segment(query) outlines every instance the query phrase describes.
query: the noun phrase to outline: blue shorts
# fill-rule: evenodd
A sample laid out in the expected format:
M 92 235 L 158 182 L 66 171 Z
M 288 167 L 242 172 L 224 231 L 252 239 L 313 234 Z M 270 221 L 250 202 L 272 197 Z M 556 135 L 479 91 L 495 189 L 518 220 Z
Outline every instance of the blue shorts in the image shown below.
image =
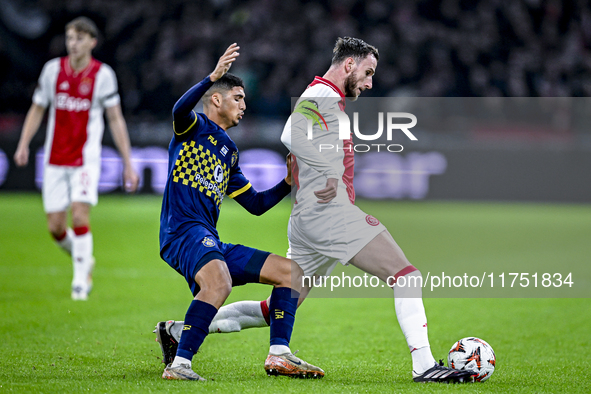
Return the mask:
M 194 296 L 201 290 L 194 279 L 196 274 L 205 264 L 214 259 L 225 261 L 232 279 L 232 286 L 239 286 L 248 283 L 260 283 L 260 272 L 263 265 L 270 253 L 238 244 L 223 243 L 212 234 L 196 236 L 189 231 L 181 237 L 177 238 L 162 249 L 161 256 L 171 267 L 184 276 Z

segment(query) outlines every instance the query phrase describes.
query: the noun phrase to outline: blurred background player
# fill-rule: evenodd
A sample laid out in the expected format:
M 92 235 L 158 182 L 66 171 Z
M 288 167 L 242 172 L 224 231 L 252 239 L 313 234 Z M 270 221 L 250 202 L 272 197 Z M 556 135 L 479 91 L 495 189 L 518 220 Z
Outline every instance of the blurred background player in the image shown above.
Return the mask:
M 89 222 L 90 207 L 98 203 L 98 183 L 100 175 L 101 142 L 104 129 L 103 112 L 105 112 L 113 138 L 123 160 L 123 176 L 126 190 L 132 192 L 136 190 L 139 179 L 130 162 L 130 146 L 126 123 L 122 115 L 116 77 L 111 67 L 93 58 L 91 54 L 97 43 L 98 29 L 93 21 L 85 17 L 78 17 L 65 26 L 67 56 L 50 60 L 44 65 L 33 98 L 33 102 L 26 116 L 14 160 L 17 166 L 27 166 L 29 158 L 29 145 L 43 119 L 45 110 L 49 107 L 44 156 L 44 167 L 42 195 L 50 233 L 62 249 L 72 256 L 73 274 L 71 298 L 75 300 L 86 300 L 92 288 L 91 276 L 95 261 L 93 255 L 93 240 Z M 68 207 L 72 216 L 72 228 L 68 227 Z
M 192 359 L 207 336 L 210 323 L 234 286 L 250 283 L 262 283 L 273 285 L 269 306 L 273 312 L 270 319 L 270 350 L 264 366 L 269 375 L 285 375 L 307 377 L 323 377 L 324 371 L 293 356 L 289 347 L 300 289 L 302 271 L 294 261 L 249 247 L 221 242 L 216 227 L 224 194 L 234 199 L 252 214 L 260 215 L 270 209 L 290 193 L 291 175 L 288 162 L 288 175 L 274 187 L 261 193 L 255 191 L 240 169 L 238 149 L 226 131 L 240 122 L 246 110 L 244 84 L 240 78 L 226 73 L 239 55 L 237 44 L 231 44 L 220 58 L 213 72 L 186 92 L 173 107 L 173 137 L 170 143 L 168 177 L 162 204 L 160 232 L 160 255 L 169 265 L 185 277 L 194 296 L 186 314 L 178 346 L 171 354 L 170 339 L 164 322 L 158 323 L 156 330 L 167 364 L 161 378 L 180 380 L 205 380 L 192 370 Z M 203 96 L 204 113 L 197 114 L 193 109 Z
M 374 217 L 365 213 L 355 206 L 355 192 L 353 186 L 354 152 L 352 139 L 340 141 L 336 111 L 344 111 L 346 97 L 353 101 L 365 90 L 371 88 L 379 57 L 378 50 L 359 39 L 346 37 L 338 39 L 334 48 L 331 66 L 323 77 L 315 77 L 296 104 L 296 108 L 286 123 L 281 139 L 292 154 L 292 171 L 295 195 L 288 231 L 289 244 L 288 257 L 293 258 L 303 270 L 306 277 L 328 276 L 339 261 L 344 265 L 352 264 L 367 273 L 378 277 L 394 289 L 396 315 L 412 356 L 414 382 L 471 382 L 474 372 L 454 370 L 437 363 L 431 353 L 427 332 L 427 321 L 423 305 L 420 285 L 408 286 L 422 275 L 408 260 L 386 228 Z M 269 318 L 268 301 L 239 301 L 222 307 L 210 327 L 210 332 L 234 332 L 245 328 L 266 326 Z M 299 304 L 301 304 L 312 288 L 307 280 L 302 287 Z M 170 332 L 178 337 L 180 323 L 167 322 Z M 332 144 L 340 149 L 319 152 L 319 144 Z M 314 123 L 313 138 L 309 140 L 307 129 L 308 121 Z M 406 286 L 396 286 L 396 281 L 403 277 Z

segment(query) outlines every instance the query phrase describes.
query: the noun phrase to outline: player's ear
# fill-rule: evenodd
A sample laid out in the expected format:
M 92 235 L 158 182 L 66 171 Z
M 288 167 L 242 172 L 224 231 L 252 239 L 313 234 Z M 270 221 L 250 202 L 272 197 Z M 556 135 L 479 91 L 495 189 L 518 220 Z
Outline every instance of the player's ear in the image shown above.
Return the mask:
M 213 104 L 214 105 L 219 108 L 221 106 L 222 100 L 222 94 L 219 92 L 214 92 L 211 97 L 211 101 Z
M 96 38 L 92 38 L 91 50 L 95 48 L 97 44 L 98 40 Z
M 355 69 L 356 63 L 354 58 L 352 57 L 350 57 L 346 59 L 344 63 L 345 65 L 345 69 L 346 73 L 350 73 L 351 72 Z

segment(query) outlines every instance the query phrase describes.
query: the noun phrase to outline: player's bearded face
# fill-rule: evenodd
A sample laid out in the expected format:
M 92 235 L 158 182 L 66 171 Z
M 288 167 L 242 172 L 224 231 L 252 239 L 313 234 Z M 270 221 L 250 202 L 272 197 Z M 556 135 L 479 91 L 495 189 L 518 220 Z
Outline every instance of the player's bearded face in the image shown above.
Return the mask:
M 345 90 L 345 96 L 354 102 L 364 90 L 372 88 L 372 78 L 377 66 L 377 61 L 373 55 L 369 55 L 362 60 L 356 62 L 354 68 L 346 79 L 344 88 Z
M 358 79 L 356 72 L 352 72 L 345 81 L 345 96 L 351 100 L 351 101 L 355 101 L 358 97 L 360 93 L 359 86 L 360 82 Z

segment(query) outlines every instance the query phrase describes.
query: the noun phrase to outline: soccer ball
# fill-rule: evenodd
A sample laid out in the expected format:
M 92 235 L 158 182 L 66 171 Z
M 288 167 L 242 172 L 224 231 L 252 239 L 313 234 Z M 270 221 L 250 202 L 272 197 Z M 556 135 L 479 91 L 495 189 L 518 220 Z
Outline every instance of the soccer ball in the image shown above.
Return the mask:
M 483 340 L 475 337 L 466 337 L 456 342 L 451 348 L 448 354 L 448 366 L 455 369 L 462 370 L 471 370 L 478 373 L 475 380 L 481 382 L 485 381 L 493 374 L 496 363 L 496 356 L 491 346 Z

